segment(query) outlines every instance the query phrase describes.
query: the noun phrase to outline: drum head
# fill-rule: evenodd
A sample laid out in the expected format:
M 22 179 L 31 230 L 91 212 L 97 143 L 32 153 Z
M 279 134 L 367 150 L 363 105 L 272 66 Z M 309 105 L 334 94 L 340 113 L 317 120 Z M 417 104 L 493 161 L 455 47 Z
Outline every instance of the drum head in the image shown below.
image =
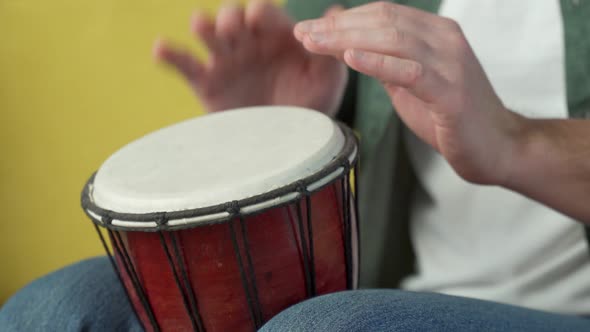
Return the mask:
M 339 126 L 330 118 L 319 112 L 293 107 L 254 107 L 210 114 L 179 123 L 147 135 L 127 145 L 115 153 L 101 166 L 89 188 L 88 196 L 93 205 L 101 209 L 123 213 L 138 214 L 179 211 L 206 208 L 228 202 L 241 200 L 268 192 L 298 181 L 319 171 L 341 153 L 345 143 L 345 136 Z

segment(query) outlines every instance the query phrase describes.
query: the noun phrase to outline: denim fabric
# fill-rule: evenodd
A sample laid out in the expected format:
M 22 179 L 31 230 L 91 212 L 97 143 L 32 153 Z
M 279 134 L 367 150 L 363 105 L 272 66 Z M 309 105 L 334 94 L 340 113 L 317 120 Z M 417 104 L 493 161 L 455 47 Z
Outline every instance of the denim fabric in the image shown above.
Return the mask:
M 549 313 L 496 303 L 459 297 L 430 293 L 421 293 L 393 290 L 375 290 L 344 291 L 315 298 L 291 307 L 276 316 L 262 328 L 260 332 L 319 331 L 348 332 L 353 331 L 533 331 L 539 332 L 550 331 L 590 331 L 590 320 L 578 317 Z
M 295 331 L 299 332 L 312 331 L 517 331 L 590 331 L 590 320 L 582 318 L 543 312 L 478 300 L 436 294 L 407 292 L 394 290 L 361 290 L 337 293 L 318 297 L 289 308 L 266 324 L 261 331 Z M 62 332 L 79 331 L 142 331 L 141 327 L 132 310 L 107 258 L 102 257 L 83 261 L 50 274 L 29 284 L 9 300 L 0 311 L 0 331 L 58 331 Z
M 8 300 L 0 310 L 0 331 L 44 332 L 113 331 L 143 331 L 136 318 L 123 290 L 109 261 L 105 256 L 86 260 L 69 266 L 45 276 L 28 285 Z

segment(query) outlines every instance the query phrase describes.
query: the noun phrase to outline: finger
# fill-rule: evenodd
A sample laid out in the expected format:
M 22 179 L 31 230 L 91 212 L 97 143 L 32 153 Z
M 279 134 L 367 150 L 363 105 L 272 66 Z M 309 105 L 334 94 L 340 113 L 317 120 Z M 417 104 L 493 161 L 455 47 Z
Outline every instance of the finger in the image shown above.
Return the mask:
M 245 10 L 245 26 L 251 31 L 257 33 L 267 33 L 282 32 L 284 29 L 291 30 L 294 23 L 284 10 L 271 2 L 263 0 L 250 1 Z
M 195 85 L 199 82 L 205 71 L 203 65 L 194 57 L 189 52 L 182 50 L 173 48 L 167 45 L 162 40 L 158 40 L 155 44 L 153 50 L 154 57 L 158 60 L 163 61 L 173 67 L 187 79 L 191 83 Z
M 394 57 L 376 53 L 354 49 L 345 51 L 344 55 L 344 59 L 347 64 L 354 69 L 369 76 L 373 77 L 384 83 L 406 88 L 425 102 L 433 102 L 437 95 L 441 95 L 444 89 L 445 85 L 441 78 L 432 71 L 426 70 L 424 66 L 416 61 Z
M 244 10 L 241 6 L 234 4 L 230 4 L 225 6 L 224 6 L 219 10 L 216 21 L 216 36 L 228 46 L 232 46 L 239 39 L 241 34 L 245 32 Z
M 306 48 L 315 53 L 330 55 L 341 55 L 346 49 L 357 49 L 394 56 L 400 58 L 411 59 L 421 63 L 430 62 L 432 51 L 429 45 L 425 42 L 404 31 L 392 27 L 384 29 L 370 30 L 357 29 L 331 32 L 318 32 L 310 33 L 308 38 L 304 38 L 303 43 Z
M 385 88 L 391 97 L 394 107 L 401 119 L 412 132 L 421 139 L 438 150 L 436 135 L 436 131 L 434 127 L 434 123 L 428 104 L 419 99 L 406 89 L 388 84 L 385 84 Z
M 438 16 L 428 13 L 404 6 L 387 3 L 373 3 L 344 11 L 337 15 L 311 20 L 303 21 L 297 24 L 295 28 L 301 32 L 329 31 L 362 28 L 368 29 L 392 26 L 393 25 L 411 30 L 422 31 L 432 26 L 434 22 L 443 20 Z
M 372 12 L 353 13 L 346 11 L 335 15 L 329 16 L 314 20 L 300 22 L 295 26 L 295 30 L 300 34 L 318 32 L 329 32 L 354 29 L 376 29 L 394 26 L 401 28 L 406 28 L 417 29 L 424 25 L 417 25 L 415 21 L 409 20 L 407 17 L 396 14 L 392 14 L 390 17 L 380 13 L 376 14 Z
M 348 75 L 347 68 L 343 60 L 342 53 L 331 56 L 315 55 L 312 58 L 312 66 L 314 66 L 319 70 L 332 70 L 336 73 L 344 76 Z M 326 10 L 324 17 L 336 15 L 346 10 L 342 5 L 333 5 Z M 336 57 L 337 61 L 333 58 Z M 344 82 L 347 80 L 343 80 Z
M 222 51 L 223 47 L 219 40 L 217 38 L 215 34 L 215 24 L 211 18 L 205 14 L 201 12 L 195 12 L 191 18 L 191 31 L 195 37 L 201 40 L 212 54 L 218 53 Z
M 345 11 L 344 7 L 340 5 L 333 5 L 327 9 L 323 17 L 334 17 L 339 14 Z M 301 42 L 305 33 L 295 28 L 294 31 L 295 38 Z

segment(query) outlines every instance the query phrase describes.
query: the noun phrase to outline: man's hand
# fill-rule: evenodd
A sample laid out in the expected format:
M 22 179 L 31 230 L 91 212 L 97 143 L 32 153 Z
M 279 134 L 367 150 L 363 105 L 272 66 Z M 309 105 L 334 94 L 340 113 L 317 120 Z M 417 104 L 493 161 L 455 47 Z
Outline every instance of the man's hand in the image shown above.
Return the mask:
M 346 66 L 332 57 L 312 54 L 305 50 L 292 34 L 294 23 L 283 10 L 268 2 L 256 1 L 249 3 L 246 8 L 235 6 L 227 6 L 221 9 L 214 21 L 201 13 L 196 13 L 191 20 L 191 31 L 205 43 L 211 53 L 207 63 L 203 63 L 187 51 L 169 46 L 162 41 L 157 41 L 154 50 L 155 57 L 171 65 L 181 73 L 209 111 L 218 111 L 232 108 L 262 105 L 292 105 L 311 108 L 334 116 L 340 104 L 347 80 Z
M 506 179 L 513 153 L 515 138 L 519 132 L 521 118 L 506 109 L 495 93 L 482 68 L 457 23 L 449 19 L 407 7 L 386 2 L 378 2 L 351 9 L 329 17 L 302 22 L 295 27 L 294 35 L 311 52 L 343 59 L 351 68 L 374 77 L 382 82 L 402 120 L 422 139 L 440 152 L 448 161 L 459 175 L 470 182 L 486 184 L 500 184 Z

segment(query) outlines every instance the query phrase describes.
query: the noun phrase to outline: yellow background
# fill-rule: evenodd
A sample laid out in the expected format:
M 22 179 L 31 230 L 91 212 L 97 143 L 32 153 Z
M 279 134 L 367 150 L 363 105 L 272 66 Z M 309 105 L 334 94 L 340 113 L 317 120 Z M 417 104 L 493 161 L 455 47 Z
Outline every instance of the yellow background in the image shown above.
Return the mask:
M 155 0 L 114 0 L 92 1 L 68 0 L 34 1 L 28 0 L 0 0 L 0 148 L 2 159 L 0 166 L 0 304 L 21 287 L 37 277 L 83 258 L 104 253 L 93 228 L 79 207 L 80 192 L 89 175 L 112 153 L 127 142 L 157 128 L 200 114 L 201 108 L 191 92 L 180 78 L 162 65 L 154 63 L 151 56 L 152 41 L 159 35 L 180 43 L 190 44 L 193 50 L 202 52 L 189 33 L 188 24 L 192 11 L 199 7 L 213 13 L 221 1 Z

